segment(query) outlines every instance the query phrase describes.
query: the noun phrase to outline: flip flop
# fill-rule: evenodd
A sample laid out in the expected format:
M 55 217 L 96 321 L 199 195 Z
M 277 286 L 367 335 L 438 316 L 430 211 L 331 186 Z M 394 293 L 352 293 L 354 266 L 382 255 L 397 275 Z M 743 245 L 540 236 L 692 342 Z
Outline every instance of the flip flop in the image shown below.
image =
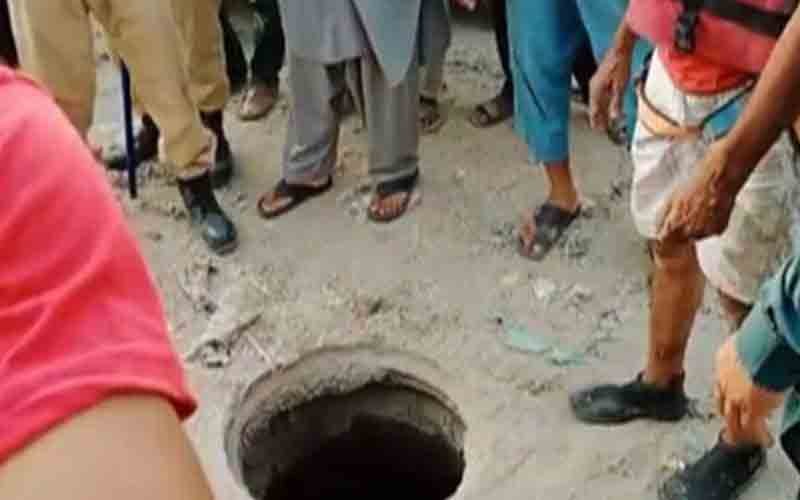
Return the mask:
M 569 212 L 549 203 L 544 203 L 533 213 L 533 221 L 535 225 L 535 234 L 532 241 L 527 245 L 521 236 L 519 242 L 519 252 L 521 256 L 537 262 L 543 260 L 575 220 L 580 216 L 581 210 L 580 206 L 573 212 Z
M 403 216 L 407 210 L 419 178 L 419 171 L 413 174 L 396 180 L 380 183 L 376 187 L 376 191 L 370 203 L 367 213 L 369 220 L 378 223 L 389 223 Z M 405 194 L 406 196 L 403 203 L 397 212 L 389 215 L 379 215 L 373 208 L 377 203 L 379 204 L 388 198 L 398 194 Z
M 471 114 L 469 120 L 472 125 L 477 128 L 488 128 L 498 124 L 510 118 L 513 114 L 513 108 L 505 97 L 499 95 L 489 101 L 478 105 Z
M 314 186 L 292 185 L 283 180 L 279 182 L 271 193 L 267 193 L 261 196 L 257 205 L 259 213 L 264 219 L 272 219 L 278 217 L 287 213 L 303 203 L 311 199 L 319 196 L 325 193 L 331 189 L 333 185 L 332 175 L 324 185 L 318 187 Z M 272 199 L 277 198 L 290 199 L 289 203 L 275 210 L 269 210 L 265 208 L 265 204 L 268 200 L 268 195 L 272 195 Z
M 436 133 L 441 129 L 445 122 L 444 116 L 441 112 L 439 102 L 435 99 L 422 96 L 420 99 L 420 119 L 421 133 L 424 135 L 428 135 Z

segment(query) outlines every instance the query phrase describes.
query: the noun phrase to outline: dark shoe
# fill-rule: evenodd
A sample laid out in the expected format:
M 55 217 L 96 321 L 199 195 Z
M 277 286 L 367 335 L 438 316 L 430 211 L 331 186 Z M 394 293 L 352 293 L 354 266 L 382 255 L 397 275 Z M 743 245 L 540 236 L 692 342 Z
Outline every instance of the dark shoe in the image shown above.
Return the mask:
M 233 175 L 234 167 L 233 157 L 223 127 L 223 111 L 218 111 L 201 113 L 201 118 L 205 126 L 214 133 L 217 139 L 217 150 L 214 164 L 211 170 L 211 181 L 214 189 L 219 189 L 229 184 Z
M 202 237 L 212 251 L 220 255 L 228 253 L 236 249 L 238 242 L 237 232 L 234 225 L 219 205 L 213 191 L 209 174 L 188 180 L 179 180 L 177 184 L 193 225 L 202 229 Z
M 659 489 L 659 500 L 735 500 L 753 480 L 757 472 L 765 465 L 766 457 L 764 449 L 756 445 L 745 445 L 733 446 L 727 444 L 720 438 L 715 446 L 696 462 L 673 474 Z
M 142 115 L 142 127 L 136 138 L 136 156 L 137 164 L 143 162 L 154 160 L 158 154 L 158 145 L 160 137 L 160 132 L 156 124 L 149 115 Z M 122 155 L 107 159 L 106 163 L 109 169 L 114 170 L 126 170 L 126 156 L 124 150 Z
M 684 376 L 676 378 L 666 390 L 643 382 L 641 373 L 634 381 L 624 385 L 603 385 L 591 387 L 570 395 L 570 403 L 576 417 L 583 422 L 595 424 L 620 424 L 642 418 L 663 421 L 678 421 L 688 413 L 688 400 L 683 389 Z
M 270 85 L 260 82 L 253 82 L 246 91 L 238 113 L 239 117 L 242 121 L 251 121 L 258 120 L 268 115 L 274 109 L 278 99 L 279 93 L 277 84 Z

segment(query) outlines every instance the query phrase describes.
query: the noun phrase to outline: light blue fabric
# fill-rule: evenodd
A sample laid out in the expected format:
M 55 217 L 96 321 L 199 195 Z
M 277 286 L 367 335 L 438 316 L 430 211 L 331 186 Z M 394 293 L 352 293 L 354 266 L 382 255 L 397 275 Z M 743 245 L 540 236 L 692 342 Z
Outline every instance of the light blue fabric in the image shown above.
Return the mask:
M 601 60 L 610 45 L 627 8 L 628 0 L 507 0 L 512 71 L 515 91 L 515 129 L 528 145 L 532 161 L 549 163 L 566 160 L 569 155 L 569 127 L 572 66 L 579 48 L 588 36 L 596 59 Z M 636 101 L 632 84 L 626 97 L 624 109 L 629 132 L 633 130 L 636 119 Z M 642 43 L 637 48 L 633 67 L 633 77 L 639 72 L 649 48 Z

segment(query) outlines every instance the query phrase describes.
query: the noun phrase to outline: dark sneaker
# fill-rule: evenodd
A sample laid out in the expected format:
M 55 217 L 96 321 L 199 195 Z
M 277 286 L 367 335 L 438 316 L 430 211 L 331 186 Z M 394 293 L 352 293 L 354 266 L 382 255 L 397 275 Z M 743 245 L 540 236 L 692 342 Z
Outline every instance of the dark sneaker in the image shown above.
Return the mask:
M 637 419 L 649 419 L 661 421 L 678 421 L 688 413 L 688 400 L 683 389 L 684 376 L 677 377 L 668 388 L 664 389 L 645 383 L 641 374 L 633 381 L 623 385 L 602 385 L 590 387 L 572 394 L 570 398 L 571 406 L 576 417 L 583 422 L 595 424 L 621 424 Z
M 757 472 L 762 469 L 766 461 L 766 454 L 762 447 L 755 445 L 728 445 L 720 438 L 715 446 L 696 462 L 671 476 L 659 489 L 658 495 L 660 500 L 735 500 L 753 480 Z

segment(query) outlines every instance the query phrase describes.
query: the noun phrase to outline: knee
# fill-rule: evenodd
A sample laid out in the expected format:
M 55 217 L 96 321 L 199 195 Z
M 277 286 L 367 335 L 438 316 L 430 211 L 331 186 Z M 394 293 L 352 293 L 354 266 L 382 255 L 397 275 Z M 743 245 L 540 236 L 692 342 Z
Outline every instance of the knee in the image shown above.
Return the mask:
M 657 269 L 681 274 L 695 272 L 700 270 L 694 243 L 678 242 L 668 242 L 652 241 L 649 245 L 651 258 Z

